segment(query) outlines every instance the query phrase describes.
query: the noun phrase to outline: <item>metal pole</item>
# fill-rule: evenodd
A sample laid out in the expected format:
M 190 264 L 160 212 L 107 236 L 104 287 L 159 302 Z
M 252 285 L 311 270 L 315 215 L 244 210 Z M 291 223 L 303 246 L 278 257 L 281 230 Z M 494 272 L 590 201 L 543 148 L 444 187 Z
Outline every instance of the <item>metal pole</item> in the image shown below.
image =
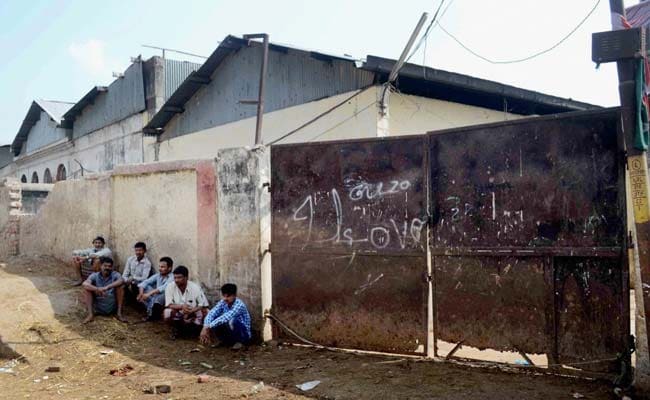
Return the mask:
M 643 305 L 637 305 L 642 307 L 645 318 L 646 339 L 650 321 L 650 291 L 645 288 L 650 286 L 650 208 L 648 200 L 648 172 L 646 151 L 634 148 L 636 130 L 635 121 L 636 112 L 635 73 L 637 59 L 623 59 L 616 62 L 617 66 L 619 82 L 619 94 L 621 106 L 621 121 L 619 134 L 623 138 L 627 159 L 627 167 L 629 174 L 634 225 L 636 232 L 635 254 L 637 254 L 640 267 L 641 282 L 636 282 L 635 287 L 643 292 Z M 610 6 L 613 30 L 621 29 L 620 16 L 625 17 L 625 8 L 622 0 L 610 0 Z
M 424 12 L 412 33 L 397 62 L 394 65 L 389 75 L 388 80 L 384 85 L 380 103 L 380 113 L 383 117 L 387 115 L 386 94 L 391 84 L 397 77 L 413 45 L 422 28 L 428 17 L 428 13 Z
M 269 35 L 264 33 L 260 34 L 255 34 L 243 35 L 244 39 L 263 38 L 263 52 L 260 76 L 258 97 L 257 104 L 257 115 L 255 137 L 255 144 L 257 145 L 262 144 L 262 127 L 264 108 L 264 99 L 265 83 L 267 71 L 269 40 Z
M 397 62 L 393 67 L 389 76 L 388 81 L 389 83 L 394 81 L 397 77 L 399 71 L 404 63 L 407 56 L 414 42 L 426 21 L 428 15 L 425 11 L 421 17 L 418 23 L 412 33 L 407 44 L 404 49 Z

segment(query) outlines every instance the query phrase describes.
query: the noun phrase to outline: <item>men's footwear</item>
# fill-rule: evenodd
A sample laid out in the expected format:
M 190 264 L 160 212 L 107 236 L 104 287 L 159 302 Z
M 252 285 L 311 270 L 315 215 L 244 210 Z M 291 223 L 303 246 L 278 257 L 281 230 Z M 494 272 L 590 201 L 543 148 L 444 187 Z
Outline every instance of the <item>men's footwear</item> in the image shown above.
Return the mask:
M 170 339 L 172 340 L 176 340 L 178 338 L 179 334 L 178 328 L 172 327 L 172 329 L 170 333 Z
M 233 350 L 240 350 L 244 347 L 242 343 L 238 342 L 234 344 L 231 348 Z

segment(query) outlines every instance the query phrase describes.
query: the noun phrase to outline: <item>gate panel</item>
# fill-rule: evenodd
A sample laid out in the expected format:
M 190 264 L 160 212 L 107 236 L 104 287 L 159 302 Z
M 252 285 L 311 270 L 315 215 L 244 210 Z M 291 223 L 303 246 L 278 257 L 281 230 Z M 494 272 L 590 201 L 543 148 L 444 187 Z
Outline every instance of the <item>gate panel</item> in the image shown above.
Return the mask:
M 616 140 L 617 111 L 605 111 L 578 113 L 458 129 L 429 135 L 431 168 L 432 252 L 434 269 L 436 328 L 438 338 L 475 347 L 548 354 L 550 362 L 579 362 L 583 369 L 602 370 L 604 365 L 582 363 L 612 357 L 624 350 L 629 330 L 626 272 L 623 255 L 625 222 L 624 188 L 620 154 Z
M 437 307 L 437 337 L 442 340 L 454 343 L 462 342 L 480 349 L 490 348 L 502 351 L 515 351 L 519 350 L 529 353 L 550 353 L 553 347 L 553 330 L 552 319 L 545 314 L 552 309 L 552 298 L 548 287 L 553 285 L 552 274 L 545 258 L 537 257 L 524 258 L 508 257 L 440 257 L 435 260 L 436 295 L 435 300 Z
M 339 347 L 405 353 L 423 351 L 426 343 L 426 297 L 421 272 L 426 266 L 426 259 L 422 257 L 343 255 L 274 253 L 273 275 L 275 292 L 273 310 L 275 315 L 305 337 L 320 344 Z M 277 332 L 284 340 L 295 340 L 290 336 Z
M 426 270 L 426 153 L 423 137 L 273 146 L 271 151 L 272 163 L 272 198 L 273 312 L 296 332 L 326 345 L 372 350 L 406 352 L 423 351 L 426 347 Z
M 580 362 L 586 360 L 604 360 L 616 357 L 615 349 L 624 349 L 629 328 L 628 292 L 624 288 L 624 280 L 619 260 L 614 258 L 610 259 L 574 257 L 559 257 L 555 259 L 558 327 L 558 348 L 560 359 L 566 362 Z M 619 365 L 611 361 L 604 361 L 590 366 L 594 370 L 615 370 Z

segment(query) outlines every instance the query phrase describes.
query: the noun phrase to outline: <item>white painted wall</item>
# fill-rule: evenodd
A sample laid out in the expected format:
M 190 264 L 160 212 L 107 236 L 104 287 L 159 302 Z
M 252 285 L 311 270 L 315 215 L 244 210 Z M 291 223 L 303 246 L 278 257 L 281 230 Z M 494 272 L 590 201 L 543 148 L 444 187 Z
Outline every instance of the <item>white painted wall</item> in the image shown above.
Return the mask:
M 44 147 L 33 153 L 21 156 L 15 159 L 13 171 L 5 171 L 6 167 L 0 170 L 0 174 L 6 173 L 19 179 L 24 174 L 30 183 L 33 172 L 38 174 L 39 182 L 42 182 L 45 169 L 49 168 L 53 179 L 56 179 L 56 173 L 59 165 L 63 164 L 66 169 L 68 178 L 81 176 L 81 169 L 80 162 L 86 173 L 101 172 L 111 170 L 117 165 L 140 163 L 143 159 L 143 143 L 152 142 L 152 138 L 143 137 L 142 130 L 148 119 L 148 114 L 144 112 L 132 116 L 87 135 L 78 138 L 70 142 L 66 138 Z
M 390 109 L 388 125 L 389 136 L 419 134 L 430 131 L 521 118 L 519 115 L 455 103 L 414 96 L 393 93 L 390 97 Z M 338 108 L 278 143 L 291 143 L 377 137 L 379 117 L 379 99 L 381 95 L 381 86 L 376 86 L 365 91 Z M 206 158 L 215 157 L 219 149 L 254 145 L 255 128 L 256 118 L 253 117 L 167 140 L 160 143 L 146 146 L 146 162 Z M 263 127 L 263 143 L 269 143 L 309 121 L 353 95 L 356 92 L 349 92 L 340 95 L 264 114 Z M 170 128 L 178 121 L 177 117 L 170 121 Z M 156 146 L 158 146 L 158 153 L 156 158 Z

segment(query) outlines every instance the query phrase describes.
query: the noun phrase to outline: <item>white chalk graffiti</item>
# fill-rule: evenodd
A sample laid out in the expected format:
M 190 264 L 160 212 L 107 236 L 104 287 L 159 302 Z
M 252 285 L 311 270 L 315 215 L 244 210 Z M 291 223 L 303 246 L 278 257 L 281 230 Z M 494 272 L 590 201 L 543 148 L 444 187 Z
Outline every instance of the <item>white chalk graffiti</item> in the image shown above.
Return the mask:
M 362 219 L 368 221 L 372 218 L 377 223 L 369 223 L 359 229 L 366 230 L 365 234 L 360 234 L 351 227 L 345 225 L 345 218 L 340 196 L 337 189 L 332 189 L 325 194 L 330 198 L 331 203 L 324 206 L 333 208 L 336 219 L 336 224 L 333 232 L 330 236 L 323 239 L 313 238 L 313 231 L 316 215 L 316 198 L 323 192 L 308 194 L 293 212 L 292 218 L 294 222 L 307 223 L 307 233 L 301 239 L 305 245 L 311 242 L 318 243 L 330 242 L 335 243 L 342 243 L 352 248 L 357 243 L 368 243 L 377 250 L 386 249 L 396 237 L 401 249 L 405 249 L 411 245 L 423 248 L 421 232 L 426 227 L 426 220 L 418 218 L 408 218 L 406 211 L 404 220 L 397 222 L 394 217 L 382 222 L 383 210 L 379 210 L 372 216 L 370 212 L 366 213 L 366 205 L 354 206 L 352 211 L 357 211 Z M 409 181 L 391 181 L 393 185 L 389 190 L 383 191 L 382 184 L 372 185 L 364 183 L 357 185 L 350 189 L 349 196 L 352 201 L 356 201 L 362 198 L 372 199 L 389 194 L 395 193 L 400 190 L 405 191 L 412 186 Z M 408 199 L 405 193 L 407 204 Z
M 374 279 L 372 279 L 372 274 L 368 274 L 367 278 L 365 283 L 363 283 L 356 291 L 355 289 L 354 295 L 358 295 L 362 293 L 368 289 L 382 278 L 384 277 L 384 274 L 382 273 Z
M 381 182 L 375 184 L 363 182 L 353 187 L 349 190 L 349 196 L 350 200 L 355 201 L 366 199 L 370 200 L 383 197 L 389 195 L 407 191 L 411 187 L 411 183 L 407 180 L 397 181 L 399 180 L 391 180 L 388 189 L 384 191 L 384 184 Z

